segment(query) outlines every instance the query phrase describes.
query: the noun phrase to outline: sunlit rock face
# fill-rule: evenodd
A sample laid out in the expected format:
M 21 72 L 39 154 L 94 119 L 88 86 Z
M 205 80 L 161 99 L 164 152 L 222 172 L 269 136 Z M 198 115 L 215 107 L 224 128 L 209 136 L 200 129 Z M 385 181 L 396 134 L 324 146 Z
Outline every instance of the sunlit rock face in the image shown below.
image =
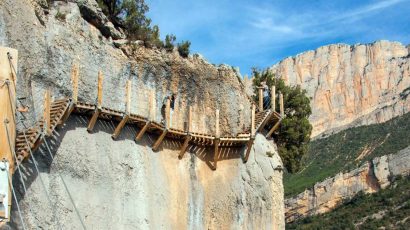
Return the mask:
M 340 130 L 350 126 L 362 125 L 383 122 L 410 111 L 410 67 L 409 48 L 397 42 L 379 41 L 372 44 L 345 45 L 339 44 L 321 47 L 314 51 L 305 52 L 293 57 L 286 58 L 269 69 L 282 78 L 290 85 L 301 85 L 311 99 L 312 114 L 310 120 L 313 126 L 313 137 L 317 136 L 322 133 L 327 133 Z
M 262 135 L 257 135 L 248 163 L 244 164 L 241 159 L 244 149 L 221 149 L 217 170 L 213 171 L 210 166 L 213 158 L 212 148 L 190 147 L 182 159 L 178 159 L 181 143 L 166 139 L 157 153 L 150 148 L 157 137 L 147 133 L 138 145 L 134 140 L 137 130 L 131 126 L 126 126 L 117 141 L 110 139 L 115 127 L 113 123 L 99 120 L 92 135 L 86 129 L 88 118 L 81 116 L 72 116 L 65 125 L 49 141 L 54 160 L 50 157 L 46 147 L 42 146 L 34 155 L 39 163 L 40 175 L 38 175 L 32 161 L 27 161 L 22 169 L 27 187 L 27 194 L 23 190 L 17 174 L 15 178 L 24 223 L 30 228 L 59 229 L 78 229 L 82 226 L 75 209 L 88 229 L 284 229 L 284 210 L 281 162 L 273 144 L 265 139 Z M 14 204 L 11 226 L 22 230 L 22 224 Z M 63 179 L 69 192 L 64 188 Z M 75 202 L 75 208 L 69 197 Z M 273 157 L 267 156 L 268 151 Z

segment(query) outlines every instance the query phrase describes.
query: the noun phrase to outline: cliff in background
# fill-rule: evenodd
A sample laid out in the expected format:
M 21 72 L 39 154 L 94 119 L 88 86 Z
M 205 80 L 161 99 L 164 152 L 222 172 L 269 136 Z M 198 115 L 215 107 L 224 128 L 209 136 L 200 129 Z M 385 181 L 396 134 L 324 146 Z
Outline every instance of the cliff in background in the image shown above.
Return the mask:
M 310 120 L 313 126 L 312 138 L 324 133 L 329 133 L 349 127 L 383 122 L 410 111 L 410 67 L 409 48 L 397 42 L 379 41 L 372 44 L 347 45 L 343 44 L 330 45 L 321 47 L 314 51 L 307 51 L 296 56 L 287 58 L 270 68 L 277 76 L 282 78 L 290 85 L 300 85 L 307 90 L 308 95 L 311 99 L 312 114 Z
M 57 229 L 59 222 L 64 228 L 80 228 L 80 223 L 60 177 L 64 179 L 84 222 L 89 228 L 124 229 L 223 229 L 230 228 L 261 229 L 284 229 L 284 212 L 281 161 L 272 143 L 258 134 L 247 165 L 242 163 L 243 148 L 233 149 L 223 149 L 217 171 L 212 171 L 208 164 L 212 150 L 195 147 L 189 149 L 181 161 L 177 157 L 181 143 L 166 140 L 159 152 L 153 152 L 150 147 L 155 136 L 147 134 L 141 144 L 134 143 L 136 131 L 132 126 L 125 126 L 118 141 L 112 141 L 110 136 L 116 124 L 99 120 L 93 134 L 88 134 L 85 127 L 89 118 L 73 116 L 63 128 L 57 131 L 51 141 L 54 160 L 50 159 L 43 145 L 34 155 L 39 163 L 40 175 L 36 171 L 32 161 L 25 161 L 22 167 L 24 179 L 28 186 L 27 194 L 23 190 L 18 173 L 13 177 L 25 223 L 31 228 Z M 132 80 L 132 113 L 148 116 L 148 96 L 154 91 L 156 105 L 155 120 L 160 122 L 163 99 L 174 92 L 177 96 L 171 127 L 182 128 L 187 115 L 188 105 L 193 106 L 193 131 L 213 133 L 215 110 L 219 108 L 222 135 L 242 132 L 250 123 L 250 102 L 239 79 L 239 73 L 229 65 L 214 66 L 195 54 L 184 60 L 176 52 L 170 53 L 156 49 L 146 49 L 136 42 L 128 46 L 121 32 L 112 27 L 98 8 L 94 0 L 58 1 L 48 10 L 43 0 L 5 0 L 0 2 L 0 44 L 19 49 L 18 82 L 18 97 L 28 97 L 21 102 L 30 106 L 30 113 L 26 115 L 25 121 L 29 126 L 41 117 L 44 89 L 51 89 L 54 98 L 71 96 L 70 74 L 73 63 L 80 64 L 79 101 L 94 102 L 96 97 L 98 70 L 104 74 L 103 93 L 103 106 L 125 111 L 125 81 Z M 12 228 L 22 228 L 16 207 L 13 203 Z M 44 182 L 46 191 L 42 186 L 41 177 Z
M 410 174 L 410 146 L 396 153 L 376 158 L 369 162 L 367 162 L 358 168 L 346 173 L 340 173 L 335 176 L 315 184 L 312 189 L 308 189 L 296 196 L 285 200 L 286 218 L 286 222 L 291 222 L 308 216 L 325 213 L 331 211 L 343 202 L 351 198 L 360 192 L 369 193 L 373 193 L 385 188 L 390 185 L 395 176 L 405 176 Z

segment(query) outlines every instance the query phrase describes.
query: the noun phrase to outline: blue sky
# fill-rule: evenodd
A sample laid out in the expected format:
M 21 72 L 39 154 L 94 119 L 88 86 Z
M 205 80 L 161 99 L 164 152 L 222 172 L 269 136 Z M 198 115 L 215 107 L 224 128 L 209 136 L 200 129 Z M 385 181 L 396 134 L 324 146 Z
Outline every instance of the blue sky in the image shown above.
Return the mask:
M 238 66 L 243 75 L 250 73 L 251 67 L 266 68 L 289 56 L 293 56 L 303 51 L 315 49 L 323 45 L 338 43 L 354 44 L 359 43 L 369 43 L 381 39 L 401 42 L 406 45 L 410 43 L 410 0 L 369 0 L 361 1 L 357 0 L 333 1 L 329 0 L 317 1 L 298 0 L 292 1 L 242 0 L 146 0 L 150 8 L 149 16 L 154 24 L 159 25 L 162 38 L 169 33 L 175 34 L 178 41 L 187 40 L 192 42 L 191 53 L 200 53 L 210 62 L 216 64 L 225 63 L 234 66 Z

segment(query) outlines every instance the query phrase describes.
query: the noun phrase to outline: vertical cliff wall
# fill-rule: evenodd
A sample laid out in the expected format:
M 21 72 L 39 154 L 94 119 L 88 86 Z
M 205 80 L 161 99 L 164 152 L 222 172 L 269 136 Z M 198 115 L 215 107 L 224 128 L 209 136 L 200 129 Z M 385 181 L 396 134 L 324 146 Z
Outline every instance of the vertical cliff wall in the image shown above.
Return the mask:
M 188 113 L 188 105 L 194 106 L 193 126 L 196 132 L 214 133 L 215 109 L 220 109 L 221 134 L 233 134 L 241 132 L 250 125 L 250 103 L 238 78 L 239 73 L 233 67 L 222 65 L 216 66 L 209 63 L 198 55 L 193 55 L 188 58 L 181 58 L 177 52 L 170 53 L 156 49 L 147 49 L 136 43 L 121 49 L 114 45 L 123 40 L 114 41 L 102 33 L 106 27 L 97 23 L 91 24 L 84 19 L 85 15 L 95 15 L 94 21 L 103 20 L 103 15 L 98 8 L 94 0 L 72 2 L 56 1 L 50 9 L 41 7 L 36 0 L 5 0 L 0 3 L 0 29 L 4 30 L 4 45 L 19 49 L 19 82 L 18 97 L 28 97 L 24 103 L 39 109 L 30 115 L 28 121 L 34 122 L 41 113 L 41 103 L 35 106 L 36 98 L 41 97 L 43 89 L 50 88 L 54 97 L 69 96 L 71 93 L 70 74 L 73 63 L 80 65 L 79 99 L 83 101 L 94 102 L 96 98 L 98 71 L 102 71 L 104 78 L 103 106 L 125 111 L 125 85 L 127 80 L 131 80 L 133 85 L 132 99 L 133 103 L 132 112 L 146 116 L 148 115 L 147 104 L 152 91 L 155 95 L 156 113 L 154 120 L 161 121 L 161 109 L 165 97 L 173 94 L 177 94 L 173 119 L 173 127 L 182 129 Z
M 63 229 L 79 229 L 81 225 L 60 176 L 64 179 L 84 223 L 90 229 L 284 229 L 284 209 L 282 180 L 281 161 L 273 146 L 262 135 L 258 135 L 247 165 L 243 164 L 240 156 L 245 149 L 221 149 L 221 159 L 218 163 L 218 170 L 214 171 L 208 165 L 212 157 L 212 149 L 204 149 L 192 146 L 180 161 L 177 156 L 182 143 L 166 140 L 159 152 L 153 152 L 150 147 L 155 137 L 146 135 L 139 146 L 133 140 L 137 130 L 130 126 L 125 127 L 118 141 L 110 140 L 115 124 L 99 120 L 95 128 L 95 133 L 90 134 L 86 131 L 87 117 L 72 116 L 51 142 L 54 161 L 50 158 L 44 146 L 35 154 L 41 172 L 39 177 L 31 161 L 24 164 L 23 174 L 29 190 L 25 195 L 20 183 L 15 180 L 25 223 L 31 229 L 40 226 L 45 229 L 58 229 L 58 221 Z M 12 226 L 22 227 L 16 210 L 14 207 Z M 44 182 L 46 190 L 42 187 L 40 176 Z M 47 198 L 45 191 L 49 193 L 50 203 Z M 267 152 L 273 153 L 272 157 L 267 156 Z
M 289 84 L 302 86 L 311 98 L 312 113 L 310 120 L 313 126 L 312 136 L 339 130 L 351 126 L 362 125 L 383 122 L 410 111 L 410 67 L 409 48 L 397 42 L 380 41 L 372 44 L 362 45 L 352 45 L 338 44 L 321 47 L 314 51 L 305 52 L 293 57 L 287 58 L 270 68 L 277 76 L 282 78 Z

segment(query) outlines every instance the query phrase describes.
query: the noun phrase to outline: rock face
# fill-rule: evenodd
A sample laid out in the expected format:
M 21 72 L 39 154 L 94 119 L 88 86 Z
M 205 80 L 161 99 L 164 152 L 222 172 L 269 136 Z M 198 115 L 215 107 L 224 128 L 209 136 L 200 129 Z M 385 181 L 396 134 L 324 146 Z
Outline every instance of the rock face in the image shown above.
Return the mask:
M 107 39 L 99 29 L 86 21 L 83 17 L 78 6 L 82 6 L 86 3 L 66 3 L 62 1 L 55 2 L 51 8 L 46 10 L 47 14 L 41 11 L 35 1 L 21 0 L 5 0 L 0 3 L 0 30 L 5 31 L 5 39 L 0 38 L 1 45 L 15 48 L 19 50 L 19 74 L 18 97 L 27 97 L 28 101 L 22 101 L 33 109 L 28 121 L 35 122 L 41 115 L 41 104 L 44 89 L 51 88 L 53 97 L 71 96 L 70 75 L 73 63 L 79 64 L 80 68 L 79 99 L 88 102 L 95 102 L 97 89 L 97 75 L 100 70 L 104 76 L 103 92 L 103 105 L 118 110 L 125 111 L 125 85 L 127 80 L 131 80 L 133 85 L 132 98 L 133 104 L 131 112 L 146 116 L 152 115 L 153 120 L 161 121 L 162 117 L 161 110 L 165 97 L 176 93 L 175 108 L 172 119 L 172 123 L 175 128 L 183 129 L 183 123 L 188 114 L 188 106 L 193 106 L 193 128 L 196 132 L 213 133 L 215 124 L 215 110 L 220 109 L 220 119 L 222 135 L 239 133 L 249 128 L 251 105 L 241 83 L 238 79 L 238 72 L 232 67 L 223 65 L 216 67 L 203 59 L 198 54 L 183 59 L 176 52 L 168 53 L 163 50 L 153 49 L 146 49 L 137 43 L 121 49 L 117 49 L 111 37 Z M 154 95 L 155 111 L 149 113 L 148 106 L 150 95 Z M 94 0 L 90 0 L 87 9 L 92 11 Z
M 88 117 L 73 116 L 58 133 L 57 138 L 50 140 L 54 161 L 50 158 L 44 145 L 35 154 L 40 170 L 40 175 L 37 174 L 32 162 L 24 163 L 24 170 L 28 191 L 24 194 L 21 184 L 16 187 L 22 196 L 20 202 L 26 226 L 31 230 L 39 226 L 45 229 L 58 229 L 57 222 L 65 229 L 80 229 L 81 224 L 60 176 L 62 177 L 85 225 L 90 229 L 284 229 L 284 212 L 282 178 L 281 161 L 273 146 L 261 135 L 257 135 L 254 146 L 247 164 L 242 163 L 239 152 L 243 154 L 244 149 L 232 150 L 222 150 L 226 158 L 218 163 L 218 170 L 212 171 L 207 164 L 212 156 L 211 149 L 191 148 L 180 161 L 177 156 L 181 145 L 167 139 L 160 152 L 153 152 L 150 147 L 153 143 L 152 136 L 146 135 L 142 141 L 142 145 L 135 144 L 133 140 L 136 132 L 132 126 L 125 127 L 118 141 L 112 141 L 111 137 L 114 127 L 111 123 L 99 120 L 95 128 L 95 133 L 89 134 L 86 130 Z M 12 226 L 22 226 L 15 209 Z M 39 176 L 44 182 L 50 201 L 46 197 Z M 273 153 L 272 159 L 267 156 L 267 152 Z
M 24 221 L 28 228 L 60 229 L 73 229 L 82 228 L 71 198 L 78 209 L 80 217 L 89 229 L 284 229 L 284 212 L 281 162 L 273 145 L 261 136 L 257 136 L 248 164 L 243 164 L 240 158 L 244 149 L 221 149 L 224 159 L 218 163 L 218 170 L 212 171 L 208 165 L 211 150 L 191 147 L 181 161 L 177 157 L 181 144 L 166 139 L 161 150 L 155 153 L 151 151 L 153 136 L 146 135 L 141 145 L 134 143 L 136 131 L 131 127 L 124 128 L 118 141 L 112 141 L 110 137 L 116 124 L 98 121 L 93 135 L 86 132 L 87 117 L 74 117 L 49 141 L 54 155 L 53 161 L 43 145 L 35 154 L 41 174 L 38 174 L 31 160 L 24 162 L 23 177 L 28 189 L 25 193 L 17 171 L 14 180 Z M 121 31 L 113 31 L 95 6 L 95 0 L 55 1 L 49 9 L 45 0 L 0 0 L 0 45 L 19 49 L 18 82 L 17 97 L 27 97 L 20 102 L 30 107 L 30 113 L 25 116 L 25 122 L 28 127 L 42 115 L 44 89 L 50 89 L 55 98 L 71 96 L 70 74 L 74 63 L 80 68 L 79 101 L 95 102 L 97 89 L 97 75 L 100 70 L 104 76 L 103 89 L 103 106 L 125 111 L 125 84 L 128 79 L 132 81 L 131 112 L 145 116 L 157 121 L 162 120 L 161 107 L 166 96 L 176 94 L 175 108 L 172 117 L 172 127 L 182 129 L 188 114 L 188 105 L 193 107 L 193 131 L 214 133 L 215 110 L 220 109 L 220 126 L 222 135 L 242 132 L 250 123 L 250 103 L 235 69 L 226 65 L 214 66 L 197 55 L 182 59 L 176 52 L 170 53 L 156 49 L 146 49 L 137 42 L 129 45 L 122 40 L 112 41 L 121 37 Z M 11 227 L 18 229 L 23 226 L 16 209 L 18 205 L 14 204 Z M 84 17 L 85 11 L 96 16 L 96 22 Z M 155 110 L 149 111 L 149 103 L 155 105 Z M 64 181 L 67 186 L 69 193 L 65 190 Z
M 313 126 L 312 138 L 322 133 L 327 133 L 340 130 L 350 126 L 356 126 L 383 122 L 410 111 L 410 67 L 409 48 L 397 42 L 380 41 L 372 44 L 362 45 L 352 45 L 338 44 L 321 47 L 314 51 L 305 52 L 293 57 L 286 58 L 269 69 L 282 78 L 290 85 L 299 85 L 306 90 L 311 99 L 312 114 L 310 120 Z
M 356 169 L 346 173 L 340 173 L 333 177 L 321 182 L 315 184 L 313 188 L 308 190 L 294 197 L 285 200 L 286 218 L 286 222 L 291 222 L 300 218 L 312 215 L 324 213 L 330 211 L 339 205 L 343 200 L 351 198 L 359 192 L 371 193 L 376 192 L 390 185 L 391 179 L 395 176 L 410 174 L 410 146 L 396 154 L 378 157 Z

